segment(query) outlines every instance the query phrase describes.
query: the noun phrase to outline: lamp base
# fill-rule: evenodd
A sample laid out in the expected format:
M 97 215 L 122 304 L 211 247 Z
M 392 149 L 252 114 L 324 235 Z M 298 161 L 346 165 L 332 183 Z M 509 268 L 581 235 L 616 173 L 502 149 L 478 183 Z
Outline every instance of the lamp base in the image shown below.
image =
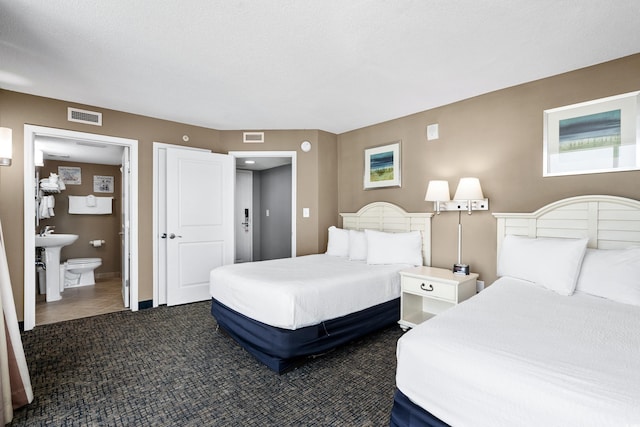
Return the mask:
M 457 275 L 469 275 L 470 271 L 470 266 L 467 264 L 459 264 L 455 263 L 453 267 L 453 273 Z

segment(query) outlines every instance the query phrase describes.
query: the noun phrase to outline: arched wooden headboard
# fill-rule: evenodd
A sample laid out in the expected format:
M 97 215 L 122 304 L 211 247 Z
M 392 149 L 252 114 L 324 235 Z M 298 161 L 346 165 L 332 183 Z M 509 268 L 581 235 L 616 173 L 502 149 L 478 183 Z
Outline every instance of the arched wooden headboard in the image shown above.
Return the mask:
M 589 238 L 588 247 L 604 249 L 624 248 L 640 244 L 640 201 L 616 196 L 600 195 L 590 195 L 573 197 L 557 201 L 547 205 L 531 213 L 496 213 L 492 214 L 497 218 L 497 252 L 499 256 L 503 238 L 507 235 L 516 235 L 532 237 Z
M 400 207 L 391 203 L 385 202 L 374 202 L 362 207 L 357 213 L 340 213 L 343 220 L 343 228 L 348 229 L 361 230 L 368 229 L 391 232 L 419 231 L 422 233 L 423 251 L 423 264 L 429 267 L 431 258 L 431 218 L 434 214 L 425 212 L 417 213 L 409 213 Z

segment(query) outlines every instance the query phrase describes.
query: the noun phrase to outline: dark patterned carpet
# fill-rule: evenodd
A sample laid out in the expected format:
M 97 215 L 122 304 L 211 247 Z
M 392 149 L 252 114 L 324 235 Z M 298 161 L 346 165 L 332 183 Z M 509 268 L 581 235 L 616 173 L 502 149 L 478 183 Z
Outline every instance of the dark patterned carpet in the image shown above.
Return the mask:
M 121 312 L 38 327 L 22 334 L 35 397 L 34 402 L 16 411 L 12 426 L 388 426 L 395 384 L 395 346 L 402 333 L 398 326 L 393 326 L 315 359 L 311 359 L 296 370 L 279 376 L 260 364 L 227 336 L 216 331 L 216 322 L 210 314 L 210 302 L 172 307 L 163 307 L 133 312 Z

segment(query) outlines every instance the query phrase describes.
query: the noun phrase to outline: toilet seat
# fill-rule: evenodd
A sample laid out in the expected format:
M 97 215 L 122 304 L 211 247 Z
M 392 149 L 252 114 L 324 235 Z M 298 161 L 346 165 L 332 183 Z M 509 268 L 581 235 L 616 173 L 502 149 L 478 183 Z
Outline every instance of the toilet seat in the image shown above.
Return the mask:
M 68 260 L 65 262 L 69 265 L 86 264 L 90 263 L 101 262 L 101 258 L 73 258 Z

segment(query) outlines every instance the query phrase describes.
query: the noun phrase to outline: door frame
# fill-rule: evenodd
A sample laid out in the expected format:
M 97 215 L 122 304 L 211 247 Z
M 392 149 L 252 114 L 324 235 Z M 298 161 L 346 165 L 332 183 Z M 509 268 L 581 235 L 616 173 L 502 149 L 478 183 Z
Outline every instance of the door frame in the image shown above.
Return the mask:
M 296 251 L 297 209 L 297 151 L 230 151 L 228 154 L 236 158 L 249 158 L 272 157 L 291 157 L 291 223 L 291 258 L 296 257 L 297 251 Z
M 138 140 L 53 128 L 24 124 L 24 239 L 24 331 L 31 330 L 36 326 L 35 315 L 36 298 L 35 291 L 35 240 L 36 224 L 35 185 L 34 144 L 37 136 L 52 136 L 64 138 L 89 140 L 107 144 L 128 147 L 130 156 L 130 190 L 129 194 L 130 222 L 129 230 L 130 234 L 130 311 L 138 311 L 138 188 Z
M 240 217 L 237 207 L 238 208 L 239 193 L 247 191 L 249 200 L 249 206 L 248 207 L 250 211 L 249 218 L 247 218 L 249 229 L 248 238 L 249 242 L 248 257 L 248 261 L 243 262 L 249 262 L 253 261 L 253 237 L 255 228 L 255 224 L 252 218 L 255 215 L 253 201 L 253 171 L 249 170 L 245 170 L 237 169 L 234 165 L 236 184 L 234 198 L 234 233 L 236 233 L 235 246 L 234 263 L 238 261 L 237 255 L 238 247 L 238 232 L 243 224 L 238 222 Z M 238 174 L 242 175 L 245 174 L 250 177 L 250 182 L 248 190 L 246 187 L 241 188 L 238 184 Z

